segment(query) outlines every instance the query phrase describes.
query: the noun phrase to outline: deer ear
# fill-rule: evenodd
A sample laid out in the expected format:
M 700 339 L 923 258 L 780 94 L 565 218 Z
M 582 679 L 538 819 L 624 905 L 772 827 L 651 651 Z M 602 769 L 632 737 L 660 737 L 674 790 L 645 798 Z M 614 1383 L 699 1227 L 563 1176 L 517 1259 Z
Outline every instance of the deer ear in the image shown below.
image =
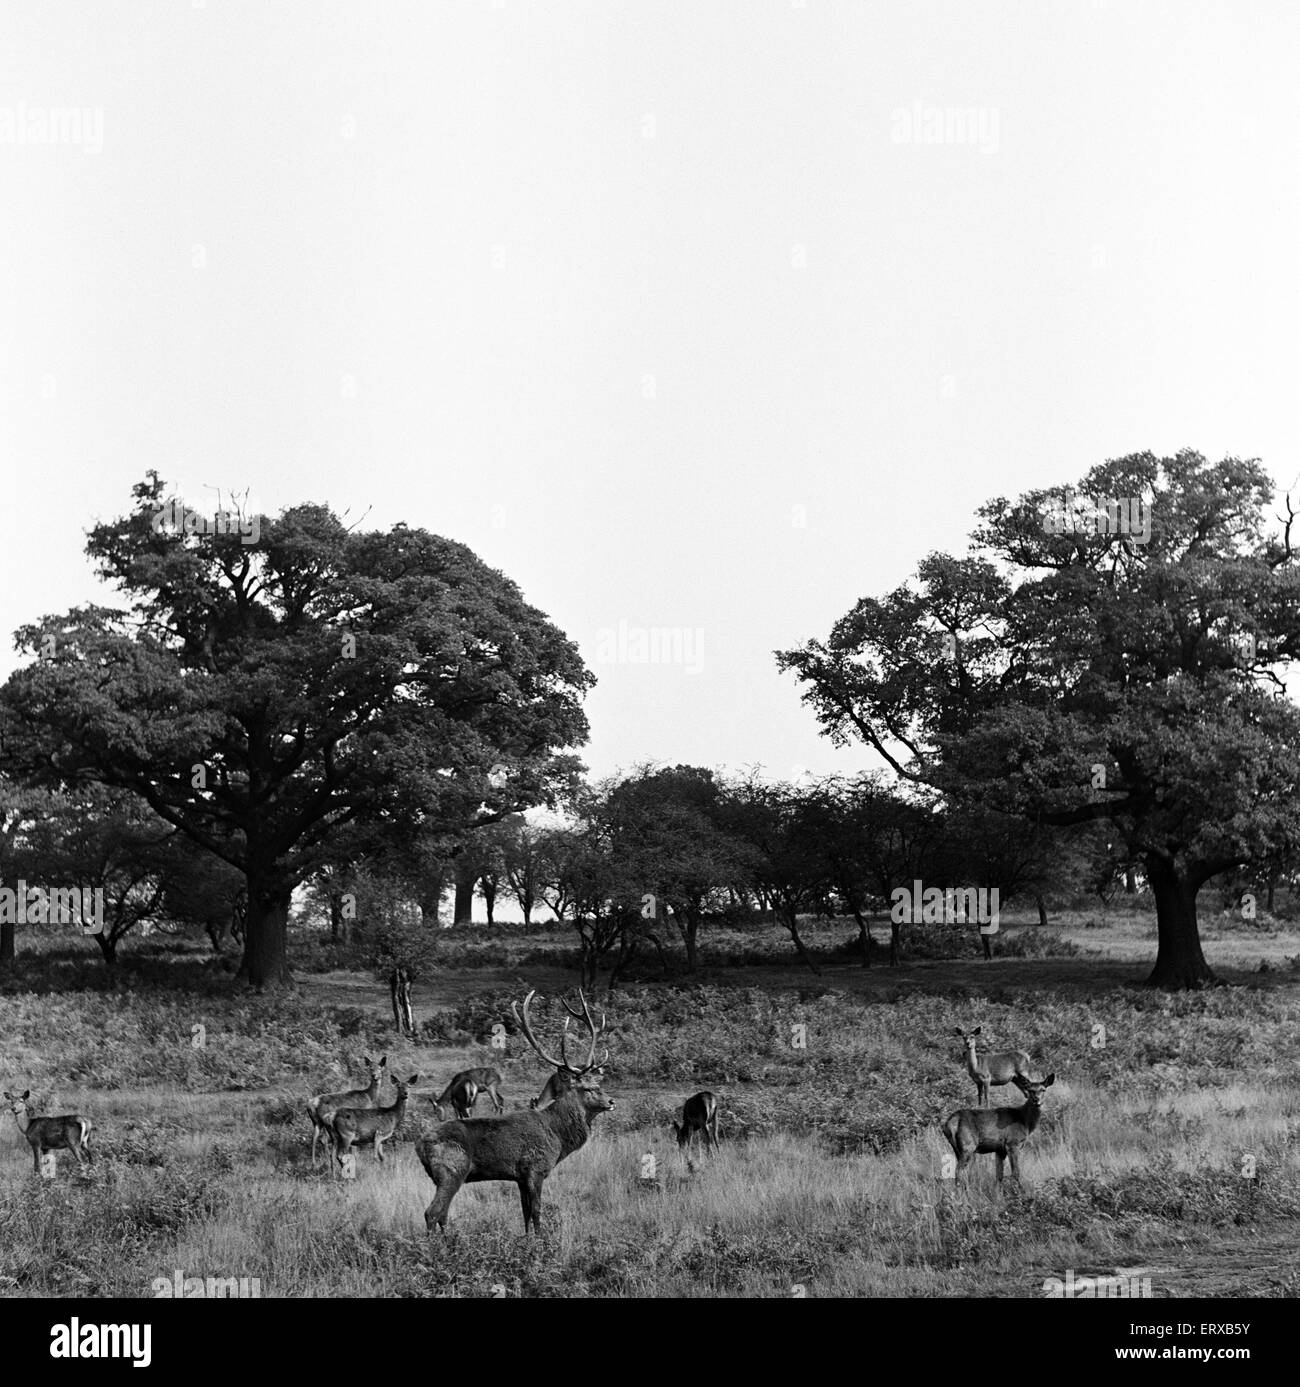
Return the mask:
M 976 1035 L 980 1035 L 982 1032 L 982 1025 L 976 1027 L 972 1033 L 972 1034 Z
M 1049 1087 L 1053 1085 L 1055 1076 L 1054 1072 L 1048 1076 L 1044 1082 L 1044 1087 Z
M 418 1073 L 412 1074 L 408 1082 L 408 1086 L 413 1086 L 418 1082 L 420 1075 Z
M 22 1100 L 26 1100 L 30 1095 L 30 1090 L 26 1090 L 21 1096 Z
M 386 1067 L 386 1055 L 381 1058 L 379 1063 L 380 1067 Z
M 373 1062 L 368 1056 L 363 1056 L 363 1064 L 368 1067 L 372 1066 Z

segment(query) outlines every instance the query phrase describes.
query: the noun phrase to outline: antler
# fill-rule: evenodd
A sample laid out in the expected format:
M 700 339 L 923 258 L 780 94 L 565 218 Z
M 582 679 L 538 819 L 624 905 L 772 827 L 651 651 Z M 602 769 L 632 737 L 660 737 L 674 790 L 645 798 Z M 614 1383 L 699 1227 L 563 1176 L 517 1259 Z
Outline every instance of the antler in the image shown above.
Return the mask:
M 536 992 L 533 988 L 524 999 L 522 1016 L 515 1003 L 511 1003 L 511 1009 L 529 1046 L 548 1064 L 557 1069 L 579 1076 L 597 1067 L 594 1061 L 597 1040 L 605 1029 L 606 1021 L 604 1013 L 598 1029 L 595 1024 L 581 989 L 578 994 L 583 1009 L 577 1012 L 562 998 L 562 1003 L 571 1016 L 583 1021 L 590 1033 L 591 1041 L 586 1064 L 579 1068 L 570 1062 L 567 1051 L 567 1037 L 569 1022 L 566 1018 L 560 1040 L 562 1058 L 558 1060 L 541 1046 L 537 1039 L 529 1018 L 529 1007 Z M 602 1064 L 609 1058 L 606 1048 Z
M 529 1020 L 529 1007 L 533 998 L 536 994 L 536 989 L 531 989 L 524 1000 L 522 1016 L 519 1011 L 516 1004 L 512 1002 L 511 1009 L 530 1047 L 548 1064 L 557 1069 L 569 1070 L 570 1066 L 563 1060 L 557 1060 L 544 1050 L 536 1038 Z
M 600 1027 L 596 1027 L 581 988 L 578 996 L 582 1006 L 582 1012 L 575 1011 L 562 997 L 562 1003 L 571 1016 L 584 1021 L 590 1033 L 591 1040 L 587 1062 L 578 1073 L 586 1073 L 597 1067 L 594 1060 L 597 1041 L 606 1028 L 606 1016 L 603 1012 Z M 601 1064 L 608 1059 L 608 1049 L 606 1049 Z

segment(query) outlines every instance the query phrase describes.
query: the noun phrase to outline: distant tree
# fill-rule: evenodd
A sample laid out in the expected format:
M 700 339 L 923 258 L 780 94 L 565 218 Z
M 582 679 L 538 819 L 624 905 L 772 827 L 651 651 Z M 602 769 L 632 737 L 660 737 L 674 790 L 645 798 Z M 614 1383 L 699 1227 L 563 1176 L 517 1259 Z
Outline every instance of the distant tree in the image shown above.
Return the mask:
M 0 775 L 0 884 L 14 889 L 30 859 L 27 854 L 32 834 L 59 803 L 57 797 L 43 787 L 19 785 Z M 16 955 L 16 920 L 0 918 L 0 972 L 13 968 Z
M 176 830 L 131 795 L 91 784 L 57 797 L 29 836 L 24 879 L 49 891 L 72 889 L 81 903 L 75 922 L 84 933 L 95 939 L 106 965 L 116 964 L 120 942 L 141 923 L 158 921 L 166 883 L 181 865 L 173 853 Z M 98 932 L 89 929 L 103 909 Z M 95 909 L 85 909 L 89 901 L 96 901 Z
M 521 815 L 509 817 L 500 824 L 501 868 L 506 886 L 520 908 L 525 926 L 531 925 L 533 912 L 540 900 L 544 862 L 541 850 L 541 834 Z
M 608 782 L 603 788 L 596 813 L 608 836 L 610 849 L 622 867 L 638 920 L 660 918 L 672 921 L 682 940 L 689 972 L 698 967 L 698 938 L 708 911 L 725 900 L 728 887 L 745 879 L 752 869 L 752 849 L 727 826 L 724 787 L 704 768 L 679 765 L 671 768 L 643 767 L 626 777 Z M 652 931 L 638 928 L 643 937 L 653 939 Z
M 819 972 L 805 948 L 798 926 L 798 914 L 811 912 L 835 885 L 821 839 L 824 827 L 822 794 L 819 788 L 764 782 L 756 773 L 729 783 L 723 819 L 729 831 L 748 845 L 752 884 L 770 903 L 792 938 L 798 957 L 813 973 Z

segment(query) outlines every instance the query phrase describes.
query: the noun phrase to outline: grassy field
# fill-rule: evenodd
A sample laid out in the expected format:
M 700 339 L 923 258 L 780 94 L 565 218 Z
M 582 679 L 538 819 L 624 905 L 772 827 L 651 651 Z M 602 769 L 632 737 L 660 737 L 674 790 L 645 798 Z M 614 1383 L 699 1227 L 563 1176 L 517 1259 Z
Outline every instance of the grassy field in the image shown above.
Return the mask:
M 392 1143 L 383 1166 L 361 1154 L 355 1184 L 312 1169 L 304 1098 L 360 1075 L 360 1056 L 388 1054 L 390 1070 L 422 1074 L 404 1129 L 410 1137 L 434 1125 L 428 1100 L 458 1068 L 491 1062 L 502 1071 L 508 1107 L 523 1107 L 548 1076 L 509 1022 L 509 1001 L 535 985 L 549 1000 L 574 983 L 567 938 L 549 930 L 452 932 L 437 973 L 416 985 L 417 1044 L 395 1039 L 385 987 L 368 975 L 331 968 L 328 948 L 301 945 L 299 987 L 285 998 L 234 996 L 195 944 L 143 941 L 111 987 L 86 940 L 51 945 L 0 993 L 4 1088 L 31 1088 L 36 1111 L 81 1111 L 95 1123 L 93 1167 L 83 1175 L 63 1152 L 55 1180 L 41 1180 L 11 1116 L 0 1131 L 0 1295 L 149 1295 L 156 1277 L 257 1277 L 262 1296 L 540 1296 L 1041 1295 L 1048 1276 L 1134 1274 L 1150 1279 L 1152 1294 L 1300 1296 L 1300 934 L 1293 925 L 1213 919 L 1205 925 L 1206 956 L 1233 986 L 1177 997 L 1135 988 L 1154 955 L 1153 921 L 1142 913 L 1069 913 L 1050 931 L 1007 918 L 994 962 L 977 959 L 975 942 L 912 941 L 921 957 L 898 968 L 856 966 L 843 947 L 854 931 L 844 922 L 807 922 L 819 975 L 798 966 L 775 927 L 708 935 L 705 969 L 696 980 L 652 971 L 609 1000 L 607 1091 L 618 1104 L 547 1184 L 543 1239 L 526 1246 L 513 1185 L 468 1185 L 453 1203 L 449 1239 L 427 1238 L 422 1215 L 434 1192 L 408 1140 Z M 1057 1077 L 1023 1161 L 1025 1188 L 995 1187 L 992 1157 L 978 1158 L 969 1185 L 943 1178 L 941 1119 L 975 1100 L 953 1029 L 980 1024 L 998 1047 L 1016 1044 Z M 705 1086 L 723 1095 L 722 1152 L 689 1165 L 678 1152 L 668 1119 L 684 1097 Z M 487 1043 L 495 1022 L 509 1023 L 504 1052 Z M 994 1102 L 1019 1102 L 1013 1089 L 994 1089 Z

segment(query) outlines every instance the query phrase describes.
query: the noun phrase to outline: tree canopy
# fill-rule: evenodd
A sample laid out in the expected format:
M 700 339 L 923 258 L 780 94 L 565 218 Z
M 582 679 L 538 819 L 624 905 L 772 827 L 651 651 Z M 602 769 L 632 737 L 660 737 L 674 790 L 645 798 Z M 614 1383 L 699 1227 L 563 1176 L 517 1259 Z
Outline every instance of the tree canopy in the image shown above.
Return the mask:
M 1268 528 L 1273 485 L 1258 461 L 1227 458 L 1216 464 L 1185 450 L 1170 458 L 1140 453 L 1097 465 L 1075 486 L 1029 491 L 1014 506 L 1000 496 L 982 507 L 968 557 L 932 553 L 919 566 L 916 580 L 881 598 L 863 598 L 821 639 L 777 654 L 779 667 L 794 673 L 825 732 L 837 743 L 863 740 L 905 781 L 1048 826 L 1073 827 L 1109 820 L 1122 856 L 1142 860 L 1156 900 L 1159 942 L 1152 984 L 1199 988 L 1215 979 L 1202 954 L 1196 915 L 1196 892 L 1211 877 L 1294 848 L 1300 837 L 1300 711 L 1285 695 L 1281 671 L 1300 655 L 1300 574 L 1293 545 L 1290 500 L 1280 530 Z M 1117 521 L 1140 513 L 1147 517 L 1141 531 Z
M 580 770 L 571 749 L 588 736 L 582 701 L 593 680 L 574 646 L 510 581 L 460 544 L 402 524 L 385 533 L 351 530 L 325 506 L 305 504 L 253 524 L 191 532 L 158 519 L 185 511 L 152 471 L 135 489 L 133 510 L 90 531 L 87 550 L 101 574 L 129 599 L 128 608 L 88 607 L 46 618 L 19 631 L 19 647 L 38 657 L 8 679 L 2 694 L 3 769 L 26 782 L 58 786 L 86 780 L 130 790 L 164 820 L 246 875 L 249 901 L 242 975 L 258 985 L 287 978 L 285 923 L 292 888 L 330 861 L 335 839 L 346 828 L 352 853 L 411 841 L 424 834 L 456 834 L 533 805 L 552 802 Z

